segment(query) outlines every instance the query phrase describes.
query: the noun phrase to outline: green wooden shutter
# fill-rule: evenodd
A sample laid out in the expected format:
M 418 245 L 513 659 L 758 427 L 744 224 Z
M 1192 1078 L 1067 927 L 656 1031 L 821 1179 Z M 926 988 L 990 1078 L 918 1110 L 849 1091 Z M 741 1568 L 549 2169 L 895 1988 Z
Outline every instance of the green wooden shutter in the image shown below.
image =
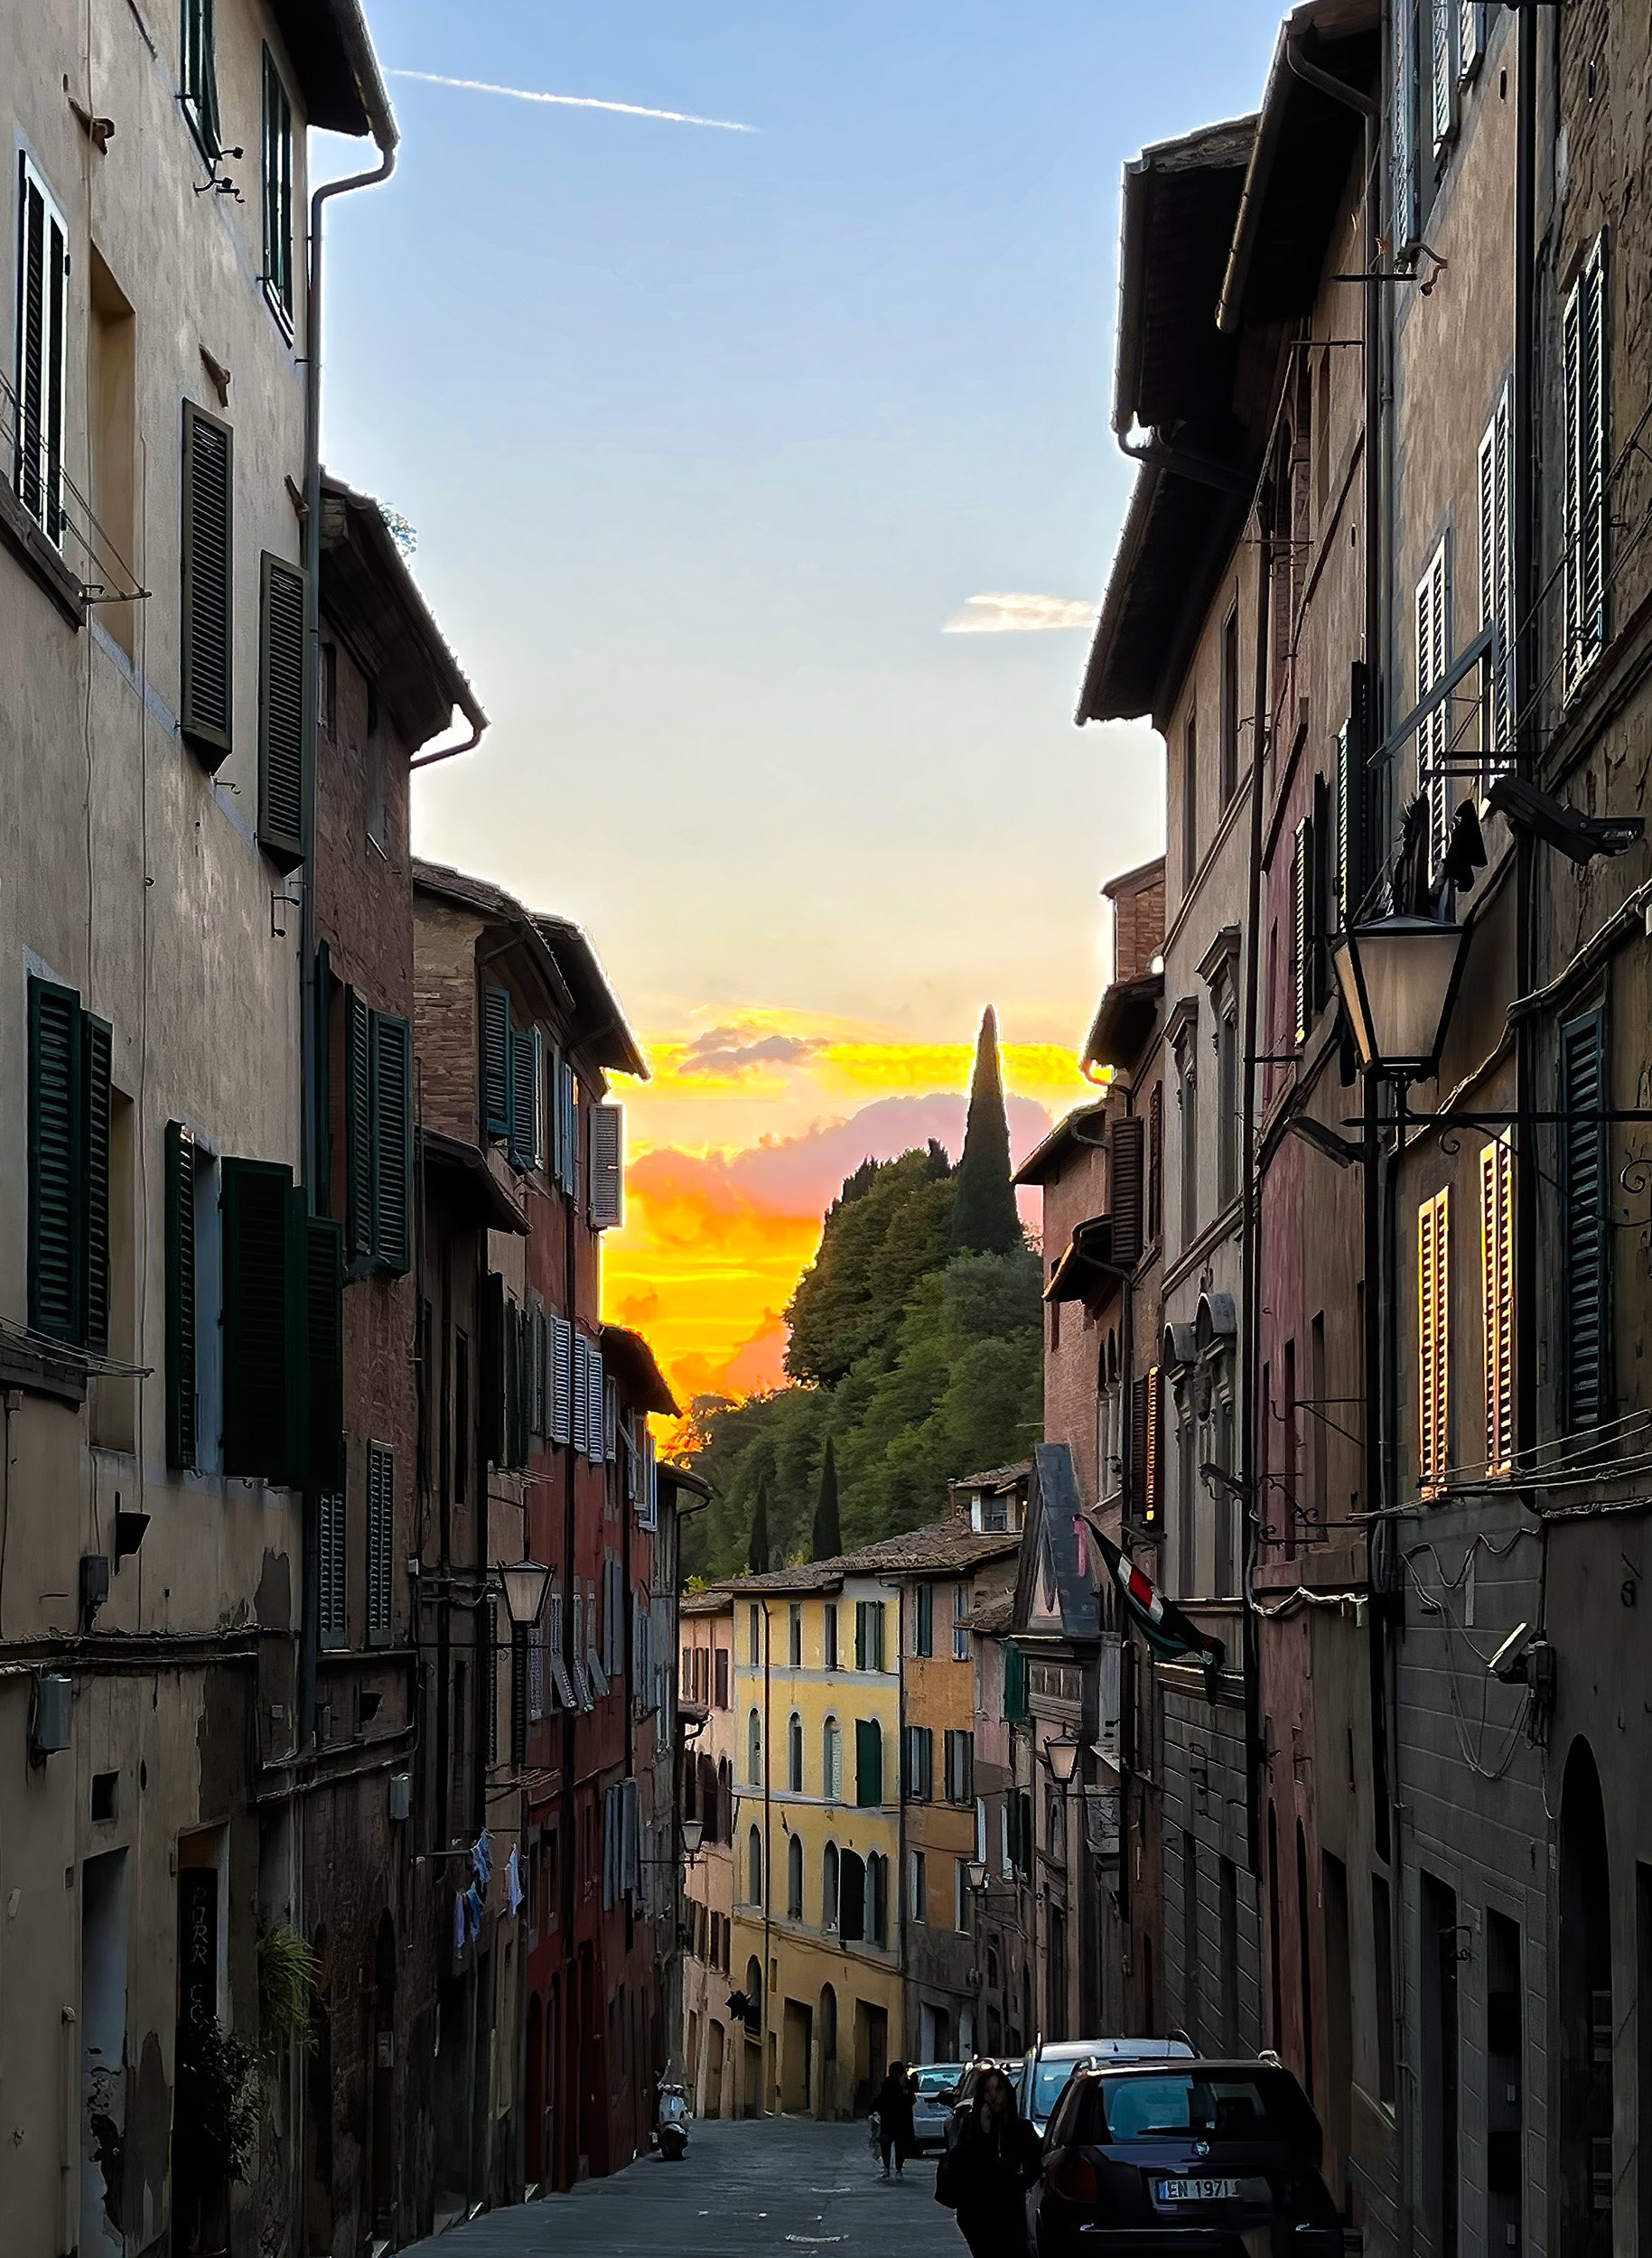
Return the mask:
M 109 1232 L 111 1096 L 111 1030 L 107 1023 L 83 1013 L 81 1021 L 83 1045 L 82 1176 L 85 1261 L 85 1346 L 97 1355 L 107 1355 L 108 1347 L 110 1257 Z
M 1612 1416 L 1615 1403 L 1610 1292 L 1610 1180 L 1608 1129 L 1598 1115 L 1608 1102 L 1604 1013 L 1599 1010 L 1563 1023 L 1560 1031 L 1560 1108 L 1571 1117 L 1562 1124 L 1559 1155 L 1562 1206 L 1562 1332 L 1563 1346 L 1563 1425 L 1570 1433 L 1587 1432 Z
M 282 870 L 289 870 L 304 858 L 307 804 L 305 728 L 306 639 L 305 629 L 305 574 L 267 552 L 262 558 L 258 802 L 257 833 L 260 847 Z
M 349 1246 L 351 1258 L 370 1256 L 373 1246 L 373 1180 L 371 1014 L 364 998 L 352 989 L 347 994 L 346 1058 L 346 1124 Z
M 73 1345 L 82 1341 L 85 1323 L 85 1214 L 82 1196 L 82 1143 L 84 1052 L 79 1001 L 74 991 L 33 976 L 29 981 L 28 1244 L 28 1308 L 31 1330 Z
M 395 1631 L 393 1575 L 395 1492 L 395 1452 L 384 1444 L 369 1442 L 367 1453 L 368 1529 L 368 1638 L 370 1645 L 389 1645 Z
M 211 770 L 219 767 L 232 747 L 232 507 L 233 442 L 230 428 L 186 401 L 183 407 L 182 647 L 180 726 L 185 738 Z
M 857 1671 L 863 1671 L 867 1668 L 866 1602 L 857 1601 L 855 1605 L 854 1651 L 854 1666 Z
M 371 1015 L 371 1064 L 373 1256 L 382 1269 L 395 1275 L 406 1274 L 411 1263 L 412 1136 L 412 1034 L 407 1021 L 376 1012 Z
M 196 1148 L 193 1137 L 182 1124 L 173 1122 L 166 1125 L 164 1146 L 165 1302 L 165 1386 L 167 1465 L 175 1469 L 194 1469 L 198 1460 L 197 1406 L 195 1180 Z
M 308 1447 L 305 1479 L 309 1488 L 335 1488 L 344 1480 L 344 1427 L 342 1291 L 343 1246 L 340 1227 L 326 1218 L 304 1218 Z
M 511 1128 L 510 1044 L 509 997 L 504 990 L 485 989 L 482 1001 L 482 1067 L 484 1131 L 487 1137 L 509 1139 Z
M 1021 1648 L 1012 1643 L 1005 1646 L 1003 1658 L 1003 1719 L 1008 1723 L 1023 1723 L 1028 1717 L 1025 1659 Z
M 856 1804 L 862 1807 L 877 1807 L 882 1803 L 882 1737 L 881 1726 L 877 1720 L 856 1720 Z
M 302 1330 L 292 1260 L 293 1171 L 277 1164 L 229 1157 L 222 1164 L 223 1264 L 224 1268 L 223 1350 L 224 1369 L 223 1457 L 226 1474 L 285 1482 L 293 1466 L 292 1427 L 295 1397 L 294 1346 Z
M 482 1435 L 484 1453 L 498 1467 L 507 1462 L 508 1435 L 506 1400 L 506 1302 L 503 1279 L 491 1272 L 485 1278 L 482 1303 Z
M 533 1030 L 511 1029 L 509 1050 L 509 1094 L 507 1110 L 508 1152 L 513 1165 L 526 1171 L 536 1165 L 536 1071 L 537 1051 Z

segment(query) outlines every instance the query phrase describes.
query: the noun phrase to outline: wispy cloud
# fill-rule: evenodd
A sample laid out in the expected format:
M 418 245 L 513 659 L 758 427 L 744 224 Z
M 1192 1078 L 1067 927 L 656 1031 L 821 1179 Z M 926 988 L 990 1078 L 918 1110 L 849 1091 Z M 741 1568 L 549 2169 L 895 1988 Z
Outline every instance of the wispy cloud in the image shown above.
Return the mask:
M 1074 630 L 1092 626 L 1097 615 L 1096 605 L 1088 601 L 1065 599 L 1044 593 L 1021 592 L 985 592 L 968 597 L 962 610 L 946 624 L 943 631 L 949 634 L 1021 633 Z
M 523 89 L 414 70 L 394 70 L 387 72 L 388 77 L 541 105 L 597 110 L 631 117 L 744 134 L 759 130 L 751 125 L 611 100 Z

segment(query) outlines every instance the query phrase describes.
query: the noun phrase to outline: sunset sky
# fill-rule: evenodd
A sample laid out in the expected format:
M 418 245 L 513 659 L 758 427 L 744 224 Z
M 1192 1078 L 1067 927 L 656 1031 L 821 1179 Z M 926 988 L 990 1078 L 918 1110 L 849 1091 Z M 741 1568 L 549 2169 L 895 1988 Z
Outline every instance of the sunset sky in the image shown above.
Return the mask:
M 611 1307 L 649 1330 L 683 1389 L 773 1378 L 779 1312 L 845 1170 L 934 1133 L 957 1148 L 973 1034 L 986 1002 L 999 1009 L 1018 1150 L 1085 1090 L 1071 1065 L 1108 961 L 1098 884 L 1160 844 L 1160 748 L 1145 727 L 1072 727 L 1086 643 L 1129 486 L 1107 424 L 1120 166 L 1144 144 L 1254 105 L 1277 26 L 1277 0 L 1156 0 L 1150 39 L 1135 0 L 845 0 L 826 10 L 776 0 L 372 0 L 370 18 L 406 137 L 391 184 L 332 207 L 325 437 L 330 465 L 413 523 L 419 578 L 494 720 L 482 751 L 417 780 L 415 844 L 587 925 L 656 1068 L 650 1087 L 630 1093 L 630 1219 L 608 1246 Z

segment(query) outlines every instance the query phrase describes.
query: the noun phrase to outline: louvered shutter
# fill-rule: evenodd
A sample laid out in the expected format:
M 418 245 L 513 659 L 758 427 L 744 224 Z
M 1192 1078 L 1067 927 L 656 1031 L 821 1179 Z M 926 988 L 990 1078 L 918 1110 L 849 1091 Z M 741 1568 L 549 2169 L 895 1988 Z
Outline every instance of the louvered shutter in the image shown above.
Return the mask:
M 308 1450 L 305 1485 L 313 1488 L 334 1488 L 344 1479 L 343 1313 L 342 1303 L 343 1245 L 340 1227 L 326 1218 L 307 1218 L 304 1225 L 305 1263 Z
M 1565 680 L 1568 695 L 1582 680 L 1605 640 L 1607 379 L 1606 368 L 1604 238 L 1598 239 L 1565 303 L 1563 327 L 1565 445 L 1566 555 L 1565 564 Z
M 257 835 L 260 846 L 280 869 L 289 870 L 304 858 L 307 810 L 305 574 L 267 552 L 262 558 L 258 800 Z
M 1143 1518 L 1149 1526 L 1156 1526 L 1160 1518 L 1161 1428 L 1162 1407 L 1160 1368 L 1155 1366 L 1147 1374 L 1147 1410 L 1145 1459 L 1145 1499 Z
M 373 1245 L 373 1209 L 372 1089 L 373 1084 L 371 1013 L 365 999 L 352 989 L 347 992 L 346 1047 L 346 1154 L 349 1242 L 352 1256 L 370 1256 Z
M 1137 1517 L 1146 1518 L 1149 1509 L 1149 1444 L 1151 1407 L 1149 1377 L 1143 1376 L 1134 1380 L 1131 1386 L 1131 1444 L 1130 1485 L 1132 1503 Z
M 605 1463 L 605 1383 L 603 1359 L 600 1350 L 593 1347 L 588 1353 L 587 1379 L 587 1455 L 593 1463 Z
M 1481 1155 L 1483 1360 L 1487 1472 L 1495 1476 L 1511 1470 L 1514 1445 L 1514 1344 L 1512 1203 L 1513 1158 L 1511 1142 L 1506 1134 L 1483 1148 Z
M 484 991 L 482 1001 L 481 1059 L 483 1091 L 484 1133 L 488 1138 L 509 1139 L 512 1117 L 510 1077 L 511 1037 L 509 994 L 503 990 L 490 988 Z
M 1461 0 L 1460 10 L 1458 65 L 1460 76 L 1465 79 L 1470 77 L 1477 69 L 1482 54 L 1484 41 L 1484 11 L 1482 0 Z
M 1449 1463 L 1450 1329 L 1450 1269 L 1449 1189 L 1420 1205 L 1418 1219 L 1418 1405 L 1419 1478 L 1424 1493 L 1432 1493 L 1444 1485 Z
M 1391 201 L 1393 250 L 1397 257 L 1414 242 L 1417 234 L 1415 142 L 1415 67 L 1414 0 L 1397 0 L 1391 13 L 1392 35 Z
M 1293 897 L 1292 966 L 1293 991 L 1293 1044 L 1300 1046 L 1306 1041 L 1311 1018 L 1310 942 L 1312 834 L 1311 820 L 1303 817 L 1295 827 L 1293 871 Z
M 216 769 L 231 750 L 232 726 L 233 574 L 232 553 L 233 440 L 229 427 L 186 402 L 183 408 L 182 642 L 180 728 L 210 769 Z
M 42 179 L 25 156 L 20 154 L 16 392 L 18 416 L 13 481 L 19 500 L 56 547 L 62 540 L 62 469 L 66 358 L 66 305 L 69 261 L 67 226 Z
M 1510 392 L 1505 386 L 1481 443 L 1479 460 L 1479 557 L 1482 626 L 1493 629 L 1494 640 L 1487 668 L 1488 693 L 1483 715 L 1483 767 L 1489 778 L 1511 764 L 1512 753 L 1513 541 L 1509 504 L 1511 427 Z
M 393 1450 L 381 1443 L 369 1442 L 367 1455 L 368 1526 L 368 1638 L 370 1645 L 388 1645 L 395 1631 L 393 1575 L 395 1493 L 395 1461 Z
M 499 1752 L 498 1714 L 498 1666 L 499 1647 L 498 1603 L 490 1601 L 481 1610 L 481 1633 L 482 1676 L 483 1738 L 485 1761 L 490 1768 L 497 1762 Z
M 82 1013 L 83 1067 L 82 1070 L 81 1176 L 85 1261 L 84 1305 L 85 1346 L 96 1355 L 107 1355 L 108 1348 L 110 1235 L 111 1031 L 106 1022 Z
M 1428 0 L 1432 14 L 1433 126 L 1436 152 L 1449 136 L 1452 126 L 1455 76 L 1453 65 L 1454 19 L 1461 10 L 1461 0 Z
M 1127 1269 L 1139 1259 L 1143 1246 L 1145 1125 L 1139 1115 L 1115 1121 L 1110 1132 L 1110 1176 L 1108 1202 L 1112 1221 L 1112 1259 Z
M 570 1320 L 554 1313 L 551 1319 L 551 1441 L 565 1447 L 573 1442 L 573 1416 L 574 1391 L 573 1375 L 574 1334 Z
M 1349 919 L 1353 905 L 1354 863 L 1354 831 L 1358 786 L 1353 769 L 1352 726 L 1346 722 L 1338 733 L 1336 758 L 1337 773 L 1336 899 L 1344 923 Z
M 29 1322 L 32 1331 L 75 1345 L 82 1339 L 85 1319 L 85 1228 L 81 1193 L 84 1048 L 79 998 L 73 991 L 33 976 L 29 983 Z
M 321 1491 L 317 1503 L 318 1555 L 317 1616 L 319 1638 L 323 1647 L 333 1647 L 348 1643 L 347 1498 L 342 1485 Z
M 1442 679 L 1448 666 L 1449 634 L 1448 619 L 1449 599 L 1446 546 L 1441 540 L 1416 590 L 1416 663 L 1419 702 Z M 1444 772 L 1451 736 L 1448 700 L 1442 702 L 1418 727 L 1419 787 L 1426 792 L 1429 807 L 1431 868 L 1437 870 L 1443 860 L 1449 836 L 1452 797 L 1451 780 Z
M 574 1451 L 582 1456 L 586 1455 L 586 1347 L 583 1335 L 577 1329 L 574 1331 L 571 1410 L 571 1440 Z
M 408 1021 L 375 1012 L 370 1023 L 371 1073 L 373 1255 L 379 1268 L 390 1274 L 405 1274 L 411 1264 L 413 1164 L 412 1127 L 412 1031 Z
M 1565 1022 L 1560 1030 L 1560 1108 L 1566 1116 L 1560 1135 L 1562 1258 L 1562 1331 L 1563 1345 L 1563 1425 L 1570 1433 L 1585 1434 L 1610 1417 L 1615 1405 L 1610 1296 L 1610 1190 L 1608 1129 L 1599 1115 L 1607 1103 L 1604 1014 L 1597 1011 Z
M 562 1091 L 565 1168 L 565 1189 L 572 1199 L 578 1200 L 581 1182 L 581 1112 L 576 1075 L 572 1063 L 565 1059 L 562 1071 Z
M 529 1428 L 535 1435 L 543 1435 L 546 1431 L 546 1321 L 543 1311 L 536 1306 L 530 1313 L 528 1348 L 530 1379 L 529 1400 Z
M 1330 871 L 1331 835 L 1330 783 L 1321 772 L 1314 774 L 1310 842 L 1310 882 L 1307 938 L 1309 966 L 1308 988 L 1311 1019 L 1324 1009 L 1330 998 L 1331 985 L 1328 938 L 1331 927 L 1330 900 L 1332 875 Z
M 485 1281 L 482 1305 L 482 1424 L 484 1454 L 495 1466 L 504 1466 L 508 1451 L 506 1300 L 503 1279 L 490 1272 Z
M 1149 1245 L 1157 1243 L 1162 1232 L 1163 1144 L 1163 1089 L 1162 1082 L 1155 1082 L 1149 1095 L 1147 1171 L 1147 1236 Z
M 603 1388 L 604 1406 L 604 1456 L 607 1462 L 615 1462 L 618 1457 L 619 1414 L 617 1385 L 611 1376 L 605 1376 Z
M 519 1170 L 529 1171 L 536 1165 L 535 1134 L 537 1113 L 535 1096 L 536 1044 L 532 1030 L 511 1029 L 509 1039 L 509 1078 L 508 1147 L 510 1160 Z
M 194 1469 L 198 1458 L 197 1413 L 195 1171 L 196 1147 L 192 1134 L 182 1124 L 173 1122 L 166 1125 L 164 1143 L 165 1311 L 165 1387 L 167 1464 L 173 1469 Z
M 287 1481 L 297 1456 L 293 1429 L 301 1392 L 295 1383 L 295 1348 L 302 1340 L 302 1296 L 293 1272 L 292 1171 L 284 1165 L 228 1158 L 222 1165 L 223 1310 L 223 1464 L 227 1475 Z
M 619 1227 L 622 1218 L 622 1108 L 606 1104 L 592 1107 L 590 1117 L 590 1218 L 593 1227 L 598 1231 Z
M 526 1627 L 512 1628 L 511 1647 L 510 1761 L 518 1770 L 526 1765 L 529 1706 L 528 1694 L 528 1634 Z

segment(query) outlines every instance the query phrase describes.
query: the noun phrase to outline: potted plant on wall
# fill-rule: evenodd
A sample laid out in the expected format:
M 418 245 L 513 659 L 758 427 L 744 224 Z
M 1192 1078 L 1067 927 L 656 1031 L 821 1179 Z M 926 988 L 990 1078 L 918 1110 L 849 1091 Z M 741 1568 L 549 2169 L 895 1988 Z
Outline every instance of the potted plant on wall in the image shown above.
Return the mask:
M 220 2258 L 228 2250 L 229 2187 L 245 2182 L 255 2153 L 259 2112 L 257 2062 L 254 2048 L 223 2028 L 213 2016 L 186 2022 L 180 2032 L 174 2100 L 173 2173 L 174 2200 L 180 2208 L 185 2247 L 191 2258 Z

